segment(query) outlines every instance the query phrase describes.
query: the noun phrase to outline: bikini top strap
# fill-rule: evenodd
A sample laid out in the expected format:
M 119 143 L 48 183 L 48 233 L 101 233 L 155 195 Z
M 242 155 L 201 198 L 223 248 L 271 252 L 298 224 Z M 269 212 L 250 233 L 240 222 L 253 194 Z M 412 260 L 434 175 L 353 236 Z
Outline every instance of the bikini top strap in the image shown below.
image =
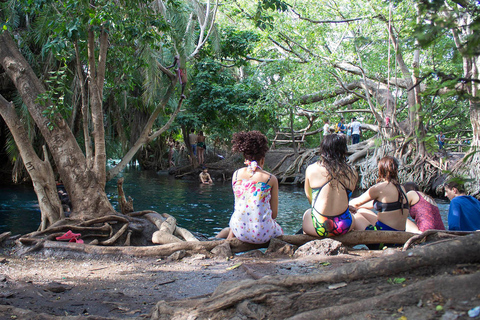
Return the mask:
M 266 183 L 267 185 L 270 180 L 272 176 L 272 174 L 270 174 L 268 179 L 265 183 L 265 185 Z
M 344 188 L 347 194 L 348 199 L 350 199 L 352 192 L 352 191 L 345 186 L 340 180 L 337 180 Z
M 315 207 L 316 202 L 320 193 L 321 193 L 321 191 L 323 188 L 324 187 L 332 181 L 334 179 L 332 179 L 328 180 L 322 187 L 320 187 L 318 192 L 315 197 L 315 198 L 312 202 L 312 207 Z
M 238 168 L 234 173 L 234 178 L 232 180 L 232 184 L 236 182 L 234 181 L 237 181 L 238 172 Z

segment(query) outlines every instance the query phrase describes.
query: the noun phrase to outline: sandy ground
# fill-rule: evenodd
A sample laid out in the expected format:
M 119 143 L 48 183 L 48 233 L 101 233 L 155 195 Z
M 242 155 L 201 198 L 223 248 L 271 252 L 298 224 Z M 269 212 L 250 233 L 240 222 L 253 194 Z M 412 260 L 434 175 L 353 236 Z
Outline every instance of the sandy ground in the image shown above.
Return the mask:
M 200 254 L 186 257 L 179 261 L 168 261 L 164 259 L 109 256 L 89 256 L 74 254 L 59 256 L 50 252 L 32 254 L 17 256 L 11 246 L 4 246 L 0 251 L 0 319 L 37 319 L 30 314 L 26 315 L 11 307 L 31 310 L 38 314 L 62 316 L 72 320 L 74 315 L 79 318 L 102 319 L 142 319 L 149 318 L 149 313 L 159 300 L 172 301 L 209 295 L 225 281 L 237 281 L 245 279 L 255 279 L 271 275 L 295 275 L 316 273 L 350 263 L 383 255 L 389 253 L 380 251 L 358 250 L 336 256 L 312 256 L 294 259 L 289 257 L 269 257 L 258 251 L 254 251 L 228 259 L 210 259 Z M 429 299 L 405 307 L 400 300 L 397 307 L 383 308 L 351 317 L 353 319 L 467 319 L 466 311 L 480 304 L 480 292 L 473 292 L 466 294 L 472 299 L 459 301 L 445 300 L 440 293 L 434 291 Z M 407 284 L 391 284 L 389 279 L 378 278 L 349 283 L 348 288 L 341 288 L 335 294 L 335 299 L 352 299 L 352 292 L 358 299 L 362 298 L 362 292 L 375 292 L 380 294 L 395 285 L 400 289 Z M 406 283 L 413 283 L 433 277 L 431 272 L 423 270 L 418 272 L 405 275 Z M 440 270 L 441 274 L 460 272 L 474 273 L 479 271 L 479 265 L 472 265 L 452 270 Z M 454 310 L 449 313 L 452 317 L 443 317 L 447 313 L 436 310 L 437 305 L 447 305 Z M 326 285 L 322 290 L 328 290 Z
M 211 294 L 222 282 L 256 278 L 268 275 L 286 275 L 307 274 L 326 267 L 325 261 L 329 260 L 328 266 L 331 267 L 360 257 L 360 255 L 342 255 L 334 257 L 314 257 L 299 259 L 292 259 L 288 257 L 274 258 L 266 258 L 260 250 L 226 259 L 215 258 L 210 259 L 201 254 L 186 257 L 179 261 L 168 261 L 164 259 L 109 256 L 89 256 L 74 254 L 60 257 L 50 252 L 18 256 L 8 247 L 0 251 L 0 305 L 8 305 L 58 316 L 91 315 L 115 319 L 128 318 L 145 318 L 159 300 L 172 301 Z M 0 315 L 0 319 L 11 319 L 13 313 Z

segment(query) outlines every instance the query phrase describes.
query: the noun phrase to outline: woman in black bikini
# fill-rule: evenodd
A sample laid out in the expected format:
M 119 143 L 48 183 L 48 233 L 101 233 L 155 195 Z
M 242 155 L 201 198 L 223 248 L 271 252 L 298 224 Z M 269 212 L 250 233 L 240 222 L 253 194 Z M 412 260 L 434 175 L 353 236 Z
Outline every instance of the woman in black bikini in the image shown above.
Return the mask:
M 352 212 L 356 211 L 355 215 L 355 230 L 374 230 L 397 231 L 405 231 L 406 221 L 409 215 L 409 207 L 404 188 L 400 184 L 398 180 L 398 164 L 395 158 L 387 156 L 378 161 L 379 176 L 377 180 L 377 184 L 373 186 L 360 196 L 351 200 L 350 205 Z M 370 209 L 374 209 L 379 212 L 376 214 Z
M 344 234 L 351 230 L 354 223 L 353 218 L 350 212 L 348 203 L 351 193 L 355 188 L 357 180 L 357 174 L 347 162 L 347 147 L 346 136 L 333 134 L 325 136 L 320 145 L 320 160 L 307 168 L 305 176 L 305 193 L 311 205 L 311 209 L 309 209 L 304 213 L 302 226 L 304 233 L 314 236 L 329 237 Z

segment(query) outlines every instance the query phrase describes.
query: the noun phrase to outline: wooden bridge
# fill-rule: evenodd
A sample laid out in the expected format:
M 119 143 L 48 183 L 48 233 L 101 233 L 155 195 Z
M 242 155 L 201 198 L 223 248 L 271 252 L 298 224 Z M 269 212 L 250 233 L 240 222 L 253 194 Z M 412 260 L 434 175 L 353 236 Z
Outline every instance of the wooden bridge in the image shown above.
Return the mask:
M 305 141 L 306 131 L 298 132 L 294 132 L 294 136 L 292 140 L 292 133 L 290 132 L 284 132 L 278 131 L 280 132 L 276 132 L 276 135 L 272 142 L 272 149 L 274 149 L 279 145 L 290 145 L 297 144 L 297 149 L 299 149 L 304 146 Z

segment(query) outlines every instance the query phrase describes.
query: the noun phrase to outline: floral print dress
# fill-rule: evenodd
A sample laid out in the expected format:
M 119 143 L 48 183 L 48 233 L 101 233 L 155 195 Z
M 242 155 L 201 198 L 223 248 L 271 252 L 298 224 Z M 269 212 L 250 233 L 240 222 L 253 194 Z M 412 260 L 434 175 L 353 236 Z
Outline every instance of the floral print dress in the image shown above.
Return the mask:
M 282 235 L 283 231 L 279 224 L 272 218 L 272 211 L 270 206 L 271 192 L 272 187 L 264 182 L 258 182 L 246 179 L 241 180 L 236 180 L 233 184 L 233 188 L 235 199 L 235 208 L 229 224 L 232 231 L 236 238 L 244 242 L 259 244 L 268 242 L 273 238 Z

